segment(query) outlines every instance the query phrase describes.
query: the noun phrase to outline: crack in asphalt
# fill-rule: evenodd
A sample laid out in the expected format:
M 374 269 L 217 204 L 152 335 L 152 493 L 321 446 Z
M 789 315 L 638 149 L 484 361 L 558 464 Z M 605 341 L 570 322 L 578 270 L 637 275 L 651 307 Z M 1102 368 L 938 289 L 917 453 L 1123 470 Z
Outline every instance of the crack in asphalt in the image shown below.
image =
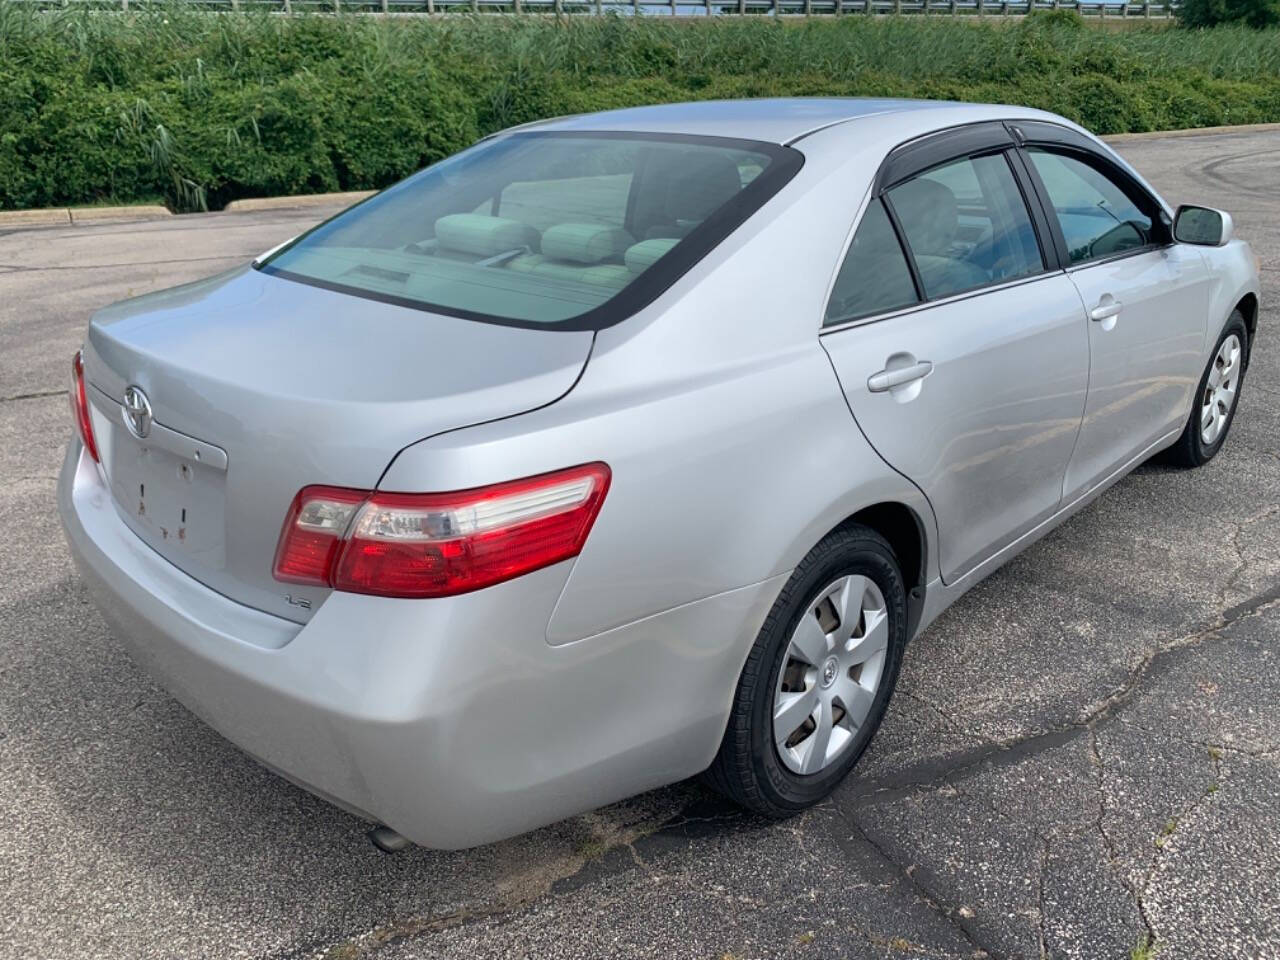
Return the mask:
M 1153 946 L 1157 940 L 1154 926 L 1147 912 L 1145 900 L 1146 882 L 1139 889 L 1132 881 L 1125 870 L 1113 838 L 1106 829 L 1106 816 L 1108 795 L 1105 786 L 1105 766 L 1098 743 L 1096 725 L 1089 728 L 1089 739 L 1091 765 L 1096 769 L 1097 776 L 1098 814 L 1096 821 L 1096 829 L 1102 840 L 1104 851 L 1115 875 L 1120 883 L 1131 896 L 1144 929 L 1146 943 Z
M 929 888 L 917 875 L 915 865 L 905 866 L 895 859 L 884 846 L 876 841 L 857 819 L 856 815 L 848 813 L 837 801 L 833 807 L 846 825 L 853 829 L 865 844 L 896 873 L 905 878 L 921 901 L 932 911 L 954 928 L 976 951 L 975 955 L 1001 960 L 1002 955 L 990 946 L 983 943 L 967 918 L 961 915 L 958 907 L 947 904 L 940 895 Z
M 1204 791 L 1184 809 L 1169 819 L 1172 829 L 1157 838 L 1154 855 L 1150 858 L 1140 889 L 1135 894 L 1135 902 L 1146 928 L 1147 943 L 1154 948 L 1159 944 L 1159 937 L 1148 912 L 1147 899 L 1166 849 L 1188 818 L 1211 797 L 1216 793 L 1224 781 L 1220 758 L 1210 749 L 1207 753 L 1214 766 L 1215 776 L 1212 788 Z
M 1158 857 L 1138 888 L 1126 874 L 1113 838 L 1106 831 L 1105 767 L 1097 741 L 1097 726 L 1115 718 L 1118 710 L 1131 702 L 1162 661 L 1212 638 L 1231 640 L 1220 633 L 1232 624 L 1263 613 L 1280 604 L 1280 584 L 1222 611 L 1214 622 L 1194 632 L 1170 640 L 1148 653 L 1130 672 L 1126 680 L 1079 719 L 1039 733 L 1003 741 L 996 741 L 872 781 L 844 797 L 833 797 L 829 804 L 839 818 L 893 875 L 905 880 L 922 904 L 948 924 L 978 955 L 1000 960 L 1005 954 L 986 942 L 963 910 L 925 882 L 915 864 L 904 865 L 859 821 L 858 812 L 922 791 L 948 786 L 995 809 L 985 799 L 961 790 L 952 780 L 965 780 L 985 766 L 1017 763 L 1087 736 L 1099 795 L 1096 826 L 1112 869 L 1132 898 L 1150 943 L 1158 941 L 1145 901 Z M 287 956 L 359 957 L 372 955 L 390 943 L 437 933 L 464 925 L 509 917 L 545 896 L 556 897 L 554 886 L 581 875 L 600 857 L 588 858 L 540 893 L 522 895 L 488 907 L 463 909 L 385 924 L 346 940 L 317 945 Z M 682 811 L 655 828 L 620 838 L 605 850 L 626 849 L 634 866 L 656 878 L 668 876 L 652 868 L 635 845 L 650 833 L 670 833 L 691 824 L 740 821 L 743 815 L 735 811 L 723 815 L 691 816 Z M 1043 847 L 1039 865 L 1035 923 L 1041 958 L 1049 957 L 1044 879 L 1052 848 L 1052 832 L 1033 831 Z M 894 941 L 851 923 L 850 928 L 874 947 L 892 947 Z M 921 698 L 908 694 L 908 698 L 928 706 L 963 733 L 963 725 Z M 1178 816 L 1179 823 L 1212 793 L 1206 792 Z M 1259 522 L 1277 511 L 1270 510 L 1241 522 L 1240 528 Z M 843 838 L 834 838 L 848 857 Z M 1272 748 L 1252 755 L 1276 753 Z M 1210 744 L 1214 749 L 1233 749 Z
M 66 395 L 69 392 L 65 389 L 53 390 L 32 392 L 4 397 L 0 397 L 0 403 L 4 403 L 47 398 Z
M 858 811 L 923 790 L 949 787 L 977 800 L 975 795 L 961 790 L 952 780 L 970 776 L 989 763 L 1015 763 L 1063 745 L 1087 734 L 1092 764 L 1096 769 L 1099 800 L 1096 827 L 1116 876 L 1132 897 L 1150 943 L 1159 940 L 1147 909 L 1146 897 L 1159 860 L 1158 854 L 1139 887 L 1126 874 L 1114 841 L 1105 827 L 1106 804 L 1105 767 L 1097 741 L 1098 725 L 1116 719 L 1116 710 L 1131 702 L 1161 660 L 1213 638 L 1228 640 L 1220 632 L 1240 620 L 1260 614 L 1280 603 L 1280 585 L 1259 593 L 1222 612 L 1217 621 L 1193 633 L 1178 637 L 1153 650 L 1134 668 L 1126 682 L 1077 722 L 1062 725 L 1046 732 L 965 752 L 962 760 L 924 780 L 916 778 L 884 778 L 874 787 L 853 796 Z M 836 804 L 843 817 L 887 861 L 907 875 L 923 900 L 941 915 L 956 924 L 977 947 L 996 957 L 1000 955 L 989 947 L 978 944 L 953 909 L 944 907 L 941 895 L 927 889 L 911 869 L 901 866 L 858 822 L 855 814 Z M 1037 931 L 1042 958 L 1048 956 L 1045 930 L 1044 873 L 1053 837 L 1037 830 L 1035 834 L 1043 846 L 1039 876 Z M 1174 819 L 1181 825 L 1214 791 L 1206 791 Z M 1217 785 L 1223 783 L 1220 761 L 1215 759 Z M 1256 522 L 1277 511 L 1268 511 L 1244 523 Z
M 327 937 L 276 956 L 276 960 L 301 960 L 306 957 L 324 960 L 353 960 L 372 956 L 391 944 L 482 922 L 502 920 L 528 908 L 544 898 L 557 899 L 557 885 L 572 881 L 614 851 L 629 849 L 638 865 L 644 862 L 634 847 L 637 841 L 664 829 L 673 817 L 667 816 L 661 820 L 643 819 L 630 823 L 612 826 L 612 832 L 599 837 L 593 830 L 592 840 L 599 840 L 603 847 L 595 853 L 575 852 L 573 868 L 560 872 L 553 869 L 504 895 L 499 894 L 488 904 L 404 918 L 377 925 L 360 933 Z M 646 865 L 647 873 L 656 877 L 658 873 Z
M 991 744 L 995 742 L 989 737 L 977 731 L 968 728 L 957 719 L 932 702 L 914 693 L 904 690 L 897 690 L 894 695 L 898 697 L 903 697 L 927 709 L 936 715 L 954 732 L 984 744 Z
M 1235 528 L 1231 541 L 1232 547 L 1236 554 L 1237 566 L 1232 572 L 1222 590 L 1220 597 L 1220 602 L 1225 603 L 1227 595 L 1235 588 L 1239 579 L 1250 566 L 1250 562 L 1246 557 L 1244 552 L 1245 548 L 1241 541 L 1248 527 L 1270 518 L 1280 513 L 1280 505 L 1273 505 L 1265 510 L 1234 524 Z
M 1280 603 L 1280 583 L 1250 597 L 1220 614 L 1215 622 L 1195 632 L 1174 639 L 1152 650 L 1132 669 L 1125 681 L 1078 720 L 1058 724 L 1044 731 L 999 741 L 918 764 L 902 772 L 855 785 L 846 800 L 859 808 L 874 806 L 921 791 L 934 788 L 943 781 L 972 774 L 988 763 L 1011 764 L 1070 742 L 1132 700 L 1154 667 L 1169 657 L 1211 638 L 1220 637 L 1221 631 L 1241 620 L 1260 614 Z

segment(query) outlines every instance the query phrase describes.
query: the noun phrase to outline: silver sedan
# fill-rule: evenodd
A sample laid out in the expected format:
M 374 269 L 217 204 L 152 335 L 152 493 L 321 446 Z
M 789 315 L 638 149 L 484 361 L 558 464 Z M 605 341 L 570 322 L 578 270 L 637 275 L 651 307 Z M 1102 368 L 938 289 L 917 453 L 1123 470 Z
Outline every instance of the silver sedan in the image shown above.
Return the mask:
M 1154 454 L 1194 467 L 1216 456 L 1230 430 L 1259 317 L 1257 262 L 1225 213 L 1201 207 L 1170 208 L 1132 168 L 1086 131 L 1055 115 L 1020 108 L 877 100 L 761 100 L 648 107 L 556 120 L 504 132 L 411 177 L 237 270 L 99 310 L 73 363 L 74 438 L 59 483 L 59 507 L 78 566 L 120 641 L 176 698 L 267 766 L 378 824 L 378 842 L 456 848 L 494 840 L 700 772 L 727 795 L 768 816 L 787 816 L 828 796 L 859 759 L 887 709 L 908 641 L 970 587 Z

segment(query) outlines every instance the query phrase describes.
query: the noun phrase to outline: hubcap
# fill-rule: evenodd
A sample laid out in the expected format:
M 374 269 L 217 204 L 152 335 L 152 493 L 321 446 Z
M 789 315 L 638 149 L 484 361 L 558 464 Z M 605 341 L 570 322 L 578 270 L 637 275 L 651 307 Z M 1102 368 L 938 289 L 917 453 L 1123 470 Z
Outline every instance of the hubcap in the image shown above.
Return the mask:
M 1237 397 L 1241 360 L 1241 342 L 1235 334 L 1231 334 L 1224 340 L 1212 362 L 1202 399 L 1201 416 L 1201 437 L 1204 444 L 1211 445 L 1221 436 Z
M 889 633 L 888 617 L 884 597 L 877 585 L 866 576 L 852 575 L 842 577 L 818 592 L 800 618 L 787 647 L 775 692 L 772 732 L 779 757 L 787 768 L 798 774 L 816 774 L 833 763 L 848 748 L 867 719 L 882 676 Z

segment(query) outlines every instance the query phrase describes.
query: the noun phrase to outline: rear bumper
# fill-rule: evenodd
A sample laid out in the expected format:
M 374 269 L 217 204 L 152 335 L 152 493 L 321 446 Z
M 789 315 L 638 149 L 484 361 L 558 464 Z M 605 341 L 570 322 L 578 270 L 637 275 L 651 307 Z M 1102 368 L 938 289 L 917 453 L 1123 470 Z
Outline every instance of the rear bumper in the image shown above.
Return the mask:
M 719 744 L 745 654 L 785 576 L 688 604 L 590 638 L 558 646 L 546 644 L 546 628 L 570 567 L 568 562 L 488 589 L 445 600 L 397 600 L 334 592 L 304 626 L 245 607 L 201 585 L 147 547 L 122 523 L 94 466 L 73 440 L 59 480 L 58 505 L 77 566 L 116 636 L 157 681 L 203 720 L 265 764 L 332 802 L 391 827 L 425 847 L 460 848 L 497 840 L 690 775 L 708 766 Z

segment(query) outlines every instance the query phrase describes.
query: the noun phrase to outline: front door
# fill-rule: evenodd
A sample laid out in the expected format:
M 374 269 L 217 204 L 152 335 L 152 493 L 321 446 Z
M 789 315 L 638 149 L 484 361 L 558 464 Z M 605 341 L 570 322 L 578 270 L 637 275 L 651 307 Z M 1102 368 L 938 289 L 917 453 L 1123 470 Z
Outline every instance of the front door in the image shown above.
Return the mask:
M 1209 304 L 1209 272 L 1200 254 L 1192 248 L 1166 242 L 1158 202 L 1101 158 L 1079 151 L 1033 147 L 1026 151 L 1054 213 L 1070 265 L 1067 272 L 1079 291 L 1088 321 L 1091 364 L 1088 398 L 1080 436 L 1065 479 L 1064 496 L 1068 501 L 1125 465 L 1186 420 L 1201 370 Z
M 1048 268 L 1008 157 L 1001 150 L 932 167 L 870 199 L 835 284 L 822 339 L 859 426 L 885 461 L 915 482 L 929 498 L 937 518 L 942 579 L 952 582 L 1053 513 L 1060 503 L 1063 476 L 1076 439 L 1086 395 L 1088 371 L 1087 329 L 1076 288 L 1063 272 Z

